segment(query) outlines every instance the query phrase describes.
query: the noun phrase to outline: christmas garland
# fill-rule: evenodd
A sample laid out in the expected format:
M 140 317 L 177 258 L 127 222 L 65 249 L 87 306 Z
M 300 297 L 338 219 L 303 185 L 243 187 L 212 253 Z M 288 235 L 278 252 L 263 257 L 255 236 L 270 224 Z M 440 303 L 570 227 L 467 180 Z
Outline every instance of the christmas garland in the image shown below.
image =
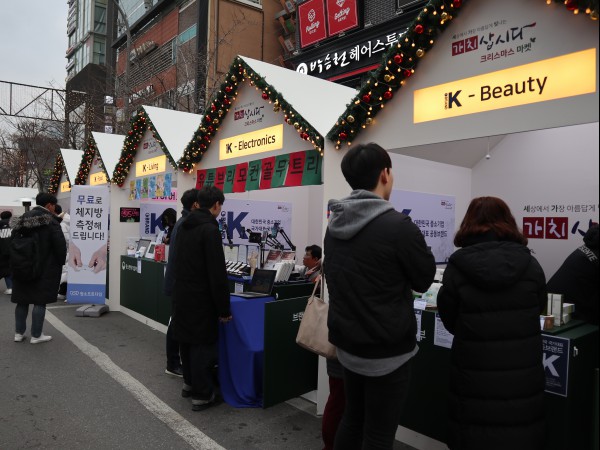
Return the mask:
M 144 108 L 140 107 L 135 115 L 131 120 L 131 125 L 125 140 L 119 161 L 114 170 L 112 177 L 112 182 L 116 183 L 118 186 L 122 187 L 128 175 L 139 145 L 146 130 L 150 130 L 154 138 L 164 152 L 172 166 L 176 169 L 176 164 L 162 140 Z
M 437 37 L 444 31 L 453 18 L 458 15 L 466 0 L 432 0 L 424 8 L 409 27 L 407 32 L 397 46 L 391 48 L 383 58 L 382 63 L 378 69 L 372 73 L 370 78 L 328 134 L 327 138 L 336 143 L 336 149 L 340 149 L 343 144 L 351 145 L 354 138 L 366 127 L 373 124 L 375 117 L 394 96 L 397 91 L 405 84 L 405 80 L 414 74 L 419 62 L 433 46 Z M 598 20 L 598 0 L 546 0 L 547 5 L 552 2 L 563 3 L 567 9 L 577 14 L 583 9 L 592 20 Z
M 89 137 L 87 147 L 83 154 L 82 159 L 77 176 L 75 180 L 75 185 L 85 185 L 88 176 L 90 172 L 94 156 L 97 151 L 97 147 L 94 139 Z
M 196 164 L 201 161 L 202 157 L 209 147 L 221 124 L 227 115 L 238 94 L 239 84 L 244 81 L 248 82 L 258 90 L 262 90 L 262 99 L 273 105 L 274 112 L 283 112 L 286 123 L 293 126 L 297 131 L 302 139 L 309 141 L 322 157 L 323 153 L 323 138 L 283 97 L 273 86 L 269 85 L 261 75 L 257 73 L 240 57 L 236 57 L 233 62 L 219 90 L 212 100 L 208 112 L 204 115 L 200 127 L 194 134 L 193 138 L 186 148 L 183 155 L 178 164 L 179 168 L 187 173 L 191 172 Z
M 64 161 L 61 154 L 61 152 L 59 149 L 54 165 L 54 169 L 49 182 L 48 192 L 55 195 L 58 191 L 60 179 L 63 172 L 65 168 Z M 68 175 L 65 173 L 66 176 L 68 180 Z

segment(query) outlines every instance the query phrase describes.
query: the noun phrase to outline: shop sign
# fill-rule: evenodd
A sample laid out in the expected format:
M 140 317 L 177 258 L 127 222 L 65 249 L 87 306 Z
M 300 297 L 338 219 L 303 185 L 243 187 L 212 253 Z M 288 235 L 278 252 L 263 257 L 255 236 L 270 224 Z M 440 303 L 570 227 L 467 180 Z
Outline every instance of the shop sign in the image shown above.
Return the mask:
M 358 16 L 357 0 L 327 0 L 327 19 L 329 34 L 330 37 L 357 27 L 359 25 Z
M 252 155 L 275 150 L 279 150 L 283 148 L 283 124 L 267 128 L 244 134 L 221 140 L 220 143 L 220 160 L 224 160 Z
M 140 222 L 140 208 L 130 207 L 120 207 L 120 222 L 136 222 L 134 223 Z
M 543 364 L 546 378 L 545 389 L 546 392 L 566 397 L 568 396 L 568 380 L 569 368 L 570 340 L 565 338 L 542 334 L 543 346 Z
M 298 6 L 298 15 L 300 27 L 299 26 L 301 47 L 303 48 L 321 41 L 327 38 L 325 7 L 324 0 L 309 0 Z
M 166 168 L 166 155 L 159 156 L 138 162 L 136 164 L 136 177 L 140 177 L 152 174 L 156 174 L 165 172 Z
M 65 181 L 60 184 L 60 192 L 66 193 L 71 191 L 71 186 L 69 181 Z
M 98 172 L 96 173 L 90 174 L 90 185 L 94 186 L 98 185 L 107 184 L 108 180 L 106 174 L 103 172 Z
M 485 74 L 415 91 L 414 96 L 414 124 L 519 106 L 593 93 L 596 91 L 596 48 L 586 50 Z
M 324 54 L 310 61 L 299 63 L 296 69 L 297 72 L 313 76 L 322 77 L 333 76 L 339 73 L 347 73 L 372 64 L 377 64 L 381 62 L 381 57 L 392 47 L 397 45 L 400 39 L 407 31 L 407 27 L 403 27 L 402 31 L 390 33 L 366 40 L 345 49 Z
M 318 185 L 322 183 L 322 159 L 319 153 L 314 150 L 302 152 L 296 152 L 233 165 L 210 169 L 205 169 L 197 171 L 197 179 L 196 188 L 200 189 L 205 186 L 217 186 L 225 193 L 239 193 L 257 190 L 262 190 L 280 187 L 288 187 L 312 185 Z
M 259 105 L 254 102 L 249 102 L 234 108 L 234 120 L 236 124 L 241 123 L 245 127 L 263 123 L 265 116 L 265 105 Z

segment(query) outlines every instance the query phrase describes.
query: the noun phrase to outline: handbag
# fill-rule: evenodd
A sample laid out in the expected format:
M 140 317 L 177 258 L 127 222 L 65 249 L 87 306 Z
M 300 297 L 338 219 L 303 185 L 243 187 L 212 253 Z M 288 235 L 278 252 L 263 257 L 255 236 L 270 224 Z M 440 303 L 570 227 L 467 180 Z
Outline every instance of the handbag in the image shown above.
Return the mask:
M 321 282 L 320 279 L 315 285 L 312 294 L 309 298 L 301 321 L 296 339 L 296 343 L 305 349 L 329 359 L 336 359 L 336 347 L 329 342 L 327 322 L 329 305 L 322 298 L 315 295 L 317 288 Z

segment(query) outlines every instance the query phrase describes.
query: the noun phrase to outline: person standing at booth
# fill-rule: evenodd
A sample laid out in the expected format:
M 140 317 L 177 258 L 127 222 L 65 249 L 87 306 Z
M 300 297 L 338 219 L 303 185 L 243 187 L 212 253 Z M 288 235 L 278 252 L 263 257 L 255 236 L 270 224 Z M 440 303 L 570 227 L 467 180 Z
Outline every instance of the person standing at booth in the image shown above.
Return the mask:
M 47 193 L 39 193 L 36 197 L 36 207 L 17 218 L 11 221 L 12 232 L 11 253 L 11 259 L 13 279 L 13 293 L 11 301 L 16 304 L 15 313 L 15 342 L 25 341 L 26 321 L 29 309 L 29 305 L 33 305 L 30 343 L 35 344 L 51 341 L 52 337 L 42 333 L 47 304 L 56 302 L 62 267 L 66 258 L 67 247 L 63 233 L 54 213 L 57 200 L 54 195 Z
M 197 197 L 198 189 L 190 189 L 182 194 L 181 201 L 183 207 L 182 211 L 182 215 L 173 227 L 170 236 L 170 247 L 169 258 L 166 265 L 163 290 L 166 296 L 170 297 L 173 295 L 175 279 L 174 276 L 174 270 L 176 254 L 175 244 L 176 240 L 177 232 L 182 223 L 192 211 L 198 208 Z M 165 370 L 166 374 L 182 377 L 183 375 L 181 367 L 179 344 L 173 337 L 173 329 L 171 319 L 167 328 L 166 339 L 166 348 L 167 366 Z
M 416 336 L 417 328 L 413 305 L 412 290 L 423 292 L 432 284 L 436 270 L 435 261 L 421 232 L 408 216 L 396 211 L 389 201 L 393 186 L 392 162 L 388 153 L 377 144 L 355 146 L 349 150 L 342 160 L 341 169 L 346 180 L 353 190 L 350 196 L 340 201 L 334 200 L 329 201 L 330 219 L 325 238 L 323 271 L 329 294 L 329 341 L 337 347 L 337 356 L 343 368 L 343 378 L 346 401 L 344 413 L 335 438 L 334 448 L 338 450 L 359 449 L 392 449 L 402 407 L 408 391 L 410 374 L 410 360 L 417 352 Z
M 599 264 L 599 224 L 593 224 L 583 237 L 583 245 L 579 247 L 569 255 L 558 270 L 548 282 L 547 289 L 549 293 L 563 294 L 565 302 L 575 304 L 575 310 L 572 317 L 595 325 L 599 324 L 599 307 L 600 287 Z
M 174 338 L 180 343 L 180 348 L 184 383 L 182 393 L 182 397 L 192 397 L 192 410 L 200 411 L 215 404 L 216 395 L 212 374 L 212 370 L 218 358 L 218 324 L 229 322 L 232 318 L 230 310 L 230 295 L 221 235 L 216 219 L 220 213 L 225 199 L 222 191 L 215 186 L 201 188 L 197 196 L 198 209 L 192 211 L 182 223 L 177 233 L 175 268 L 174 272 L 175 278 L 172 322 Z
M 321 273 L 321 266 L 322 250 L 320 246 L 316 245 L 306 246 L 305 253 L 303 260 L 303 265 L 305 266 L 304 277 L 309 281 L 313 282 L 317 282 Z
M 493 197 L 480 197 L 472 200 L 454 240 L 455 247 L 461 247 L 449 259 L 437 300 L 439 314 L 447 330 L 454 335 L 451 353 L 449 409 L 450 431 L 448 446 L 452 450 L 534 450 L 544 448 L 545 436 L 544 398 L 545 380 L 540 323 L 540 315 L 547 301 L 545 275 L 540 265 L 527 247 L 528 241 L 519 230 L 510 209 L 503 200 Z

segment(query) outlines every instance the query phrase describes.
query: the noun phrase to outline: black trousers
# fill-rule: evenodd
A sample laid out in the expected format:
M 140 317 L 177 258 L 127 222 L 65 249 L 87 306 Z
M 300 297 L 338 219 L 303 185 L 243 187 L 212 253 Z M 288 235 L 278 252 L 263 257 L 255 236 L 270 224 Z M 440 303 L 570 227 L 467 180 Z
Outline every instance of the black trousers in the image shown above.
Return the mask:
M 171 370 L 181 368 L 180 349 L 179 342 L 174 339 L 173 334 L 171 323 L 169 323 L 166 335 L 166 349 L 167 365 L 167 369 Z
M 212 344 L 198 344 L 180 343 L 180 347 L 183 377 L 186 385 L 191 386 L 192 399 L 205 400 L 210 400 L 215 390 L 215 384 L 213 378 L 214 368 L 218 360 L 218 343 Z
M 392 450 L 403 404 L 407 396 L 409 386 L 411 361 L 409 361 L 395 371 L 387 375 L 379 377 L 369 377 L 357 374 L 345 368 L 343 373 L 346 402 L 344 414 L 336 435 L 334 449 L 343 450 L 361 449 L 366 450 Z

